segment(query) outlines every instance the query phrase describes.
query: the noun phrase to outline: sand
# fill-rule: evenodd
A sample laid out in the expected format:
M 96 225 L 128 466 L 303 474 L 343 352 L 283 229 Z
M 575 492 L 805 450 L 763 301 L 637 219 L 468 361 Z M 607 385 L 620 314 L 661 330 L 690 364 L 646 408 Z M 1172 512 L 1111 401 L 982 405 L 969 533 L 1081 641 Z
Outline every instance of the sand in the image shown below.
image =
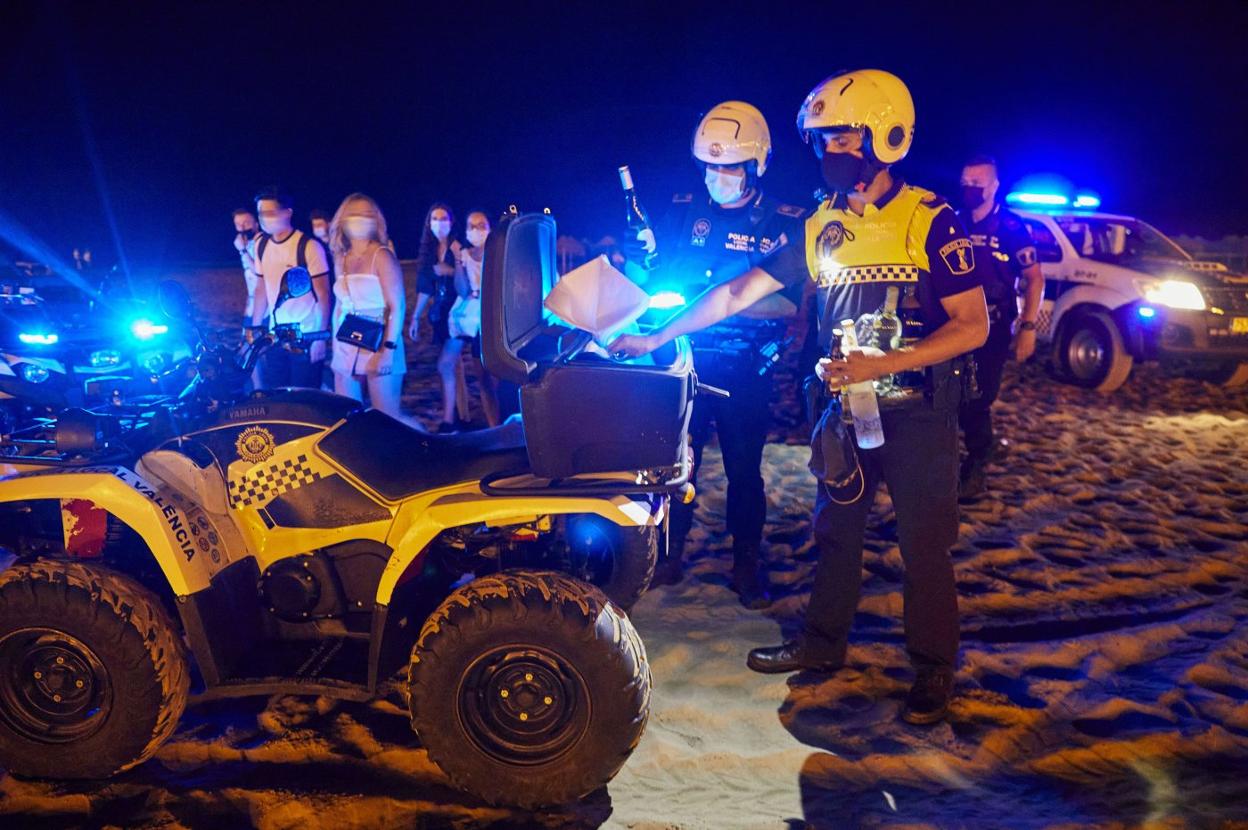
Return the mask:
M 808 511 L 814 493 L 801 443 L 769 443 L 765 463 L 769 485 L 768 560 L 778 599 L 768 612 L 746 612 L 728 589 L 722 469 L 713 448 L 707 454 L 686 581 L 645 595 L 632 614 L 648 650 L 654 678 L 651 721 L 638 749 L 609 787 L 568 808 L 534 815 L 488 807 L 453 791 L 416 743 L 397 701 L 356 704 L 282 696 L 193 706 L 156 759 L 112 781 L 90 786 L 0 779 L 0 826 L 343 828 L 853 828 L 1248 827 L 1248 397 L 1145 368 L 1110 398 L 1061 385 L 1034 364 L 1008 373 L 998 413 L 1011 452 L 988 468 L 992 496 L 963 509 L 961 537 L 954 551 L 965 641 L 950 722 L 926 729 L 904 725 L 897 717 L 911 675 L 902 649 L 900 562 L 887 495 L 878 495 L 866 547 L 864 587 L 847 669 L 833 675 L 762 676 L 743 667 L 748 648 L 778 642 L 798 625 L 815 564 Z M 412 367 L 408 403 L 437 399 L 429 368 Z M 791 424 L 779 436 L 801 435 Z

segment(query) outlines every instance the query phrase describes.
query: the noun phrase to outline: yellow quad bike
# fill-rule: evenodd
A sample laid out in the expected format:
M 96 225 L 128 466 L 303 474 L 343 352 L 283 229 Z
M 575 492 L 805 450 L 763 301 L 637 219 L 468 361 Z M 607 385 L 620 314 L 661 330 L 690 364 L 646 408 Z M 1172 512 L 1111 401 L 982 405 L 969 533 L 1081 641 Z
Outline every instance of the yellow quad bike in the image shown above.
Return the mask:
M 581 353 L 589 338 L 546 317 L 541 302 L 555 279 L 555 222 L 545 214 L 506 217 L 487 244 L 483 285 L 483 354 L 489 372 L 518 386 L 522 417 L 493 430 L 448 436 L 428 434 L 342 397 L 307 389 L 240 393 L 257 356 L 267 348 L 298 346 L 311 337 L 286 327 L 260 338 L 241 363 L 232 349 L 201 347 L 190 385 L 177 400 L 150 401 L 123 414 L 138 425 L 79 410 L 67 412 L 39 436 L 12 436 L 0 451 L 0 585 L 0 767 L 23 776 L 98 779 L 130 768 L 150 757 L 174 730 L 194 685 L 199 699 L 284 693 L 366 700 L 397 689 L 407 700 L 418 739 L 453 784 L 489 802 L 531 807 L 572 801 L 608 783 L 636 746 L 647 720 L 651 679 L 644 648 L 625 611 L 648 585 L 671 497 L 689 494 L 686 431 L 696 385 L 688 345 L 678 340 L 652 364 L 623 364 Z M 161 287 L 170 316 L 190 316 L 186 293 L 171 283 Z M 306 274 L 291 272 L 284 296 L 309 290 Z

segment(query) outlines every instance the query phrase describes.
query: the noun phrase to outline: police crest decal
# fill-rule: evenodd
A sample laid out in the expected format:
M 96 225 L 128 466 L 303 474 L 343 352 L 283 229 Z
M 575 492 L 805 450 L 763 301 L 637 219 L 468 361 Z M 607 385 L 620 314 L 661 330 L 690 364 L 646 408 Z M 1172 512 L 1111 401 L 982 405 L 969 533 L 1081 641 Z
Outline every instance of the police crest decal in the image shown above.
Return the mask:
M 817 249 L 820 259 L 828 258 L 837 249 L 843 244 L 846 235 L 844 225 L 839 221 L 831 221 L 822 228 L 817 240 Z
M 235 442 L 235 449 L 240 459 L 253 464 L 262 462 L 273 456 L 275 449 L 275 439 L 271 432 L 260 426 L 251 426 L 240 432 Z

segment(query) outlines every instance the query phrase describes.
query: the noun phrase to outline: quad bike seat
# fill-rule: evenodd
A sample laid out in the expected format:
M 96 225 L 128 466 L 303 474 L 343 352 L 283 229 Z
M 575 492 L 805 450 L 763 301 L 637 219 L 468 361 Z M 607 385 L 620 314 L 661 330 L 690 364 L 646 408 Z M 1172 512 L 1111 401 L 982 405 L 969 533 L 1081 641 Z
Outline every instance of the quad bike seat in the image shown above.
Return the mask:
M 449 435 L 437 435 L 413 428 L 375 409 L 354 413 L 318 443 L 318 451 L 333 463 L 389 501 L 399 501 L 419 493 L 467 481 L 478 480 L 495 473 L 528 471 L 528 463 L 523 427 L 519 421 L 511 421 L 492 429 Z

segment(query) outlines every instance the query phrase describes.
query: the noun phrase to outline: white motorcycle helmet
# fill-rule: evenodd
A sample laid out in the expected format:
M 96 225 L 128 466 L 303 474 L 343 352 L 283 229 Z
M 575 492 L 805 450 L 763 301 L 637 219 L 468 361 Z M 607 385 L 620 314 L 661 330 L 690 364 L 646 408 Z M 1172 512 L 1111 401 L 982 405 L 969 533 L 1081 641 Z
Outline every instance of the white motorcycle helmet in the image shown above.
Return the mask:
M 913 142 L 915 115 L 913 100 L 905 84 L 896 76 L 885 71 L 868 69 L 841 73 L 825 79 L 808 94 L 797 114 L 797 129 L 807 144 L 822 131 L 836 129 L 865 129 L 865 153 L 883 166 L 895 164 L 906 156 Z M 816 139 L 817 154 L 822 152 L 822 144 Z
M 715 106 L 703 116 L 694 133 L 692 141 L 692 153 L 695 159 L 705 164 L 728 165 L 744 164 L 751 175 L 761 177 L 767 168 L 772 149 L 769 128 L 762 114 L 756 107 L 742 101 L 726 101 Z M 748 164 L 754 162 L 752 171 Z

